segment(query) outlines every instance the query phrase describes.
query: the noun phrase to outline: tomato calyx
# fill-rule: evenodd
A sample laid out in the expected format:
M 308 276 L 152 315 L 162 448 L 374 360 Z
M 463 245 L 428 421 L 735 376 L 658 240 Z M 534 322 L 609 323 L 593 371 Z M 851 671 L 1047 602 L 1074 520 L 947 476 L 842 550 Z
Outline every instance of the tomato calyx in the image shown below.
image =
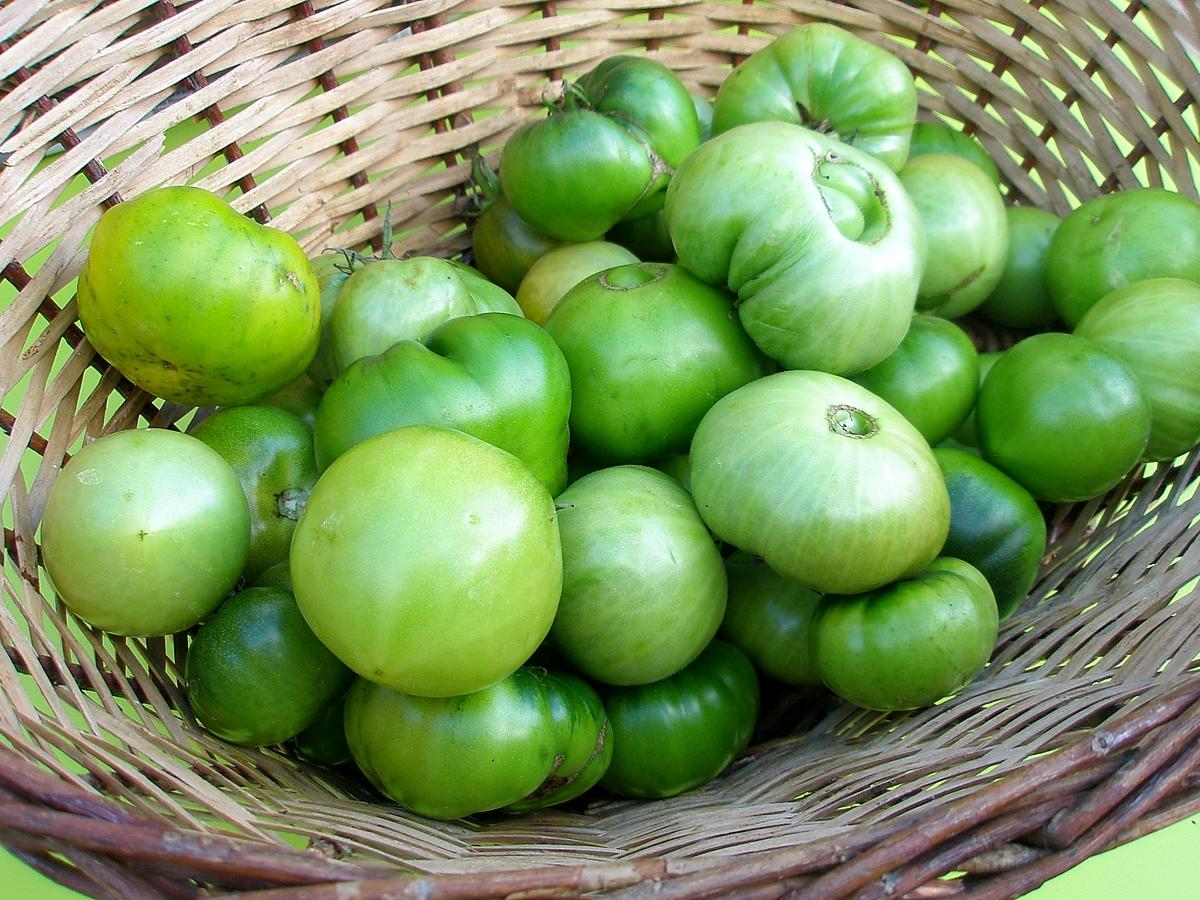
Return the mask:
M 275 495 L 275 503 L 276 513 L 279 517 L 289 519 L 293 521 L 298 521 L 308 501 L 310 490 L 302 488 L 289 488 Z
M 608 290 L 624 292 L 651 285 L 660 281 L 666 276 L 668 270 L 664 264 L 642 263 L 634 265 L 625 266 L 602 272 L 598 277 L 598 283 Z
M 826 417 L 830 431 L 838 435 L 854 439 L 867 439 L 877 434 L 879 430 L 877 419 L 862 410 L 847 404 L 835 404 L 828 407 Z

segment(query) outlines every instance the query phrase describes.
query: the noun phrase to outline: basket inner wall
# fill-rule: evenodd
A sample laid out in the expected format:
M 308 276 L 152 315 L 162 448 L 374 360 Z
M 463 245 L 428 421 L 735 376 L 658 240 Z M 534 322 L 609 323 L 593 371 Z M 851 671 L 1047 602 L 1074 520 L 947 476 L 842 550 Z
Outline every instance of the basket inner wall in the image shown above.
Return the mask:
M 1064 212 L 1098 192 L 1146 184 L 1197 194 L 1200 14 L 1186 2 L 959 0 L 916 7 L 892 0 L 852 2 L 592 4 L 360 1 L 203 3 L 25 4 L 0 11 L 0 159 L 0 264 L 5 284 L 1 482 L 4 486 L 5 602 L 0 609 L 0 730 L 7 745 L 67 780 L 118 799 L 143 815 L 182 826 L 300 843 L 320 838 L 327 849 L 436 871 L 664 854 L 728 854 L 799 843 L 958 798 L 1193 672 L 1199 648 L 1196 456 L 1135 474 L 1103 499 L 1052 511 L 1052 542 L 1035 595 L 1005 627 L 988 673 L 951 701 L 919 713 L 886 716 L 845 707 L 793 707 L 803 730 L 757 745 L 717 782 L 685 796 L 651 804 L 603 802 L 530 816 L 440 825 L 374 802 L 352 783 L 273 751 L 240 750 L 202 733 L 189 718 L 181 687 L 182 638 L 134 642 L 99 636 L 64 612 L 37 564 L 37 528 L 48 489 L 64 460 L 88 439 L 134 425 L 185 427 L 191 411 L 153 399 L 124 380 L 90 349 L 77 323 L 72 295 L 90 230 L 105 206 L 163 183 L 195 183 L 223 194 L 240 210 L 292 232 L 310 254 L 334 246 L 378 248 L 385 211 L 397 237 L 395 253 L 469 254 L 464 191 L 474 153 L 496 159 L 502 142 L 560 83 L 613 53 L 648 52 L 679 72 L 689 87 L 710 95 L 734 63 L 794 24 L 819 18 L 846 26 L 901 55 L 918 76 L 923 117 L 962 124 L 976 133 L 1000 164 L 1009 200 Z

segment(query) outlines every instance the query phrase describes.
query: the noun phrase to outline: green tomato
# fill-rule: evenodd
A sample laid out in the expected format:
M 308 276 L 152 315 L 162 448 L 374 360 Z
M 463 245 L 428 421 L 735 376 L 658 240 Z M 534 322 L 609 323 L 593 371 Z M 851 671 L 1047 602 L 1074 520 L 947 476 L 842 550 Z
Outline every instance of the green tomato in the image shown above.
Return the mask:
M 918 122 L 914 125 L 909 150 L 909 159 L 922 155 L 937 153 L 944 153 L 959 156 L 975 164 L 999 187 L 1000 181 L 1000 174 L 995 162 L 976 137 L 942 123 Z
M 1058 216 L 1035 207 L 1006 207 L 1008 231 L 1008 254 L 1002 275 L 990 295 L 977 309 L 980 314 L 994 323 L 1014 328 L 1041 329 L 1057 321 L 1058 314 L 1051 300 L 1046 280 L 1046 263 L 1050 243 L 1060 223 Z
M 246 746 L 264 746 L 288 740 L 310 725 L 327 706 L 344 693 L 352 677 L 350 671 L 319 641 L 306 624 L 291 594 L 278 588 L 253 587 L 234 595 L 198 630 L 189 647 L 184 670 L 189 703 L 196 717 L 206 729 L 227 741 Z
M 245 572 L 247 579 L 253 579 L 270 567 L 288 559 L 292 533 L 318 476 L 314 454 L 312 433 L 302 420 L 289 413 L 271 406 L 258 405 L 220 409 L 191 430 L 191 434 L 218 452 L 229 464 L 237 476 L 249 505 L 251 517 L 250 553 Z
M 1046 259 L 1046 279 L 1052 301 L 1063 321 L 1073 328 L 1092 305 L 1116 289 L 1149 278 L 1174 277 L 1200 283 L 1200 205 L 1190 198 L 1164 189 L 1147 187 L 1101 195 L 1090 199 L 1068 215 L 1053 235 Z
M 702 282 L 677 265 L 644 263 L 613 268 L 583 281 L 570 290 L 547 319 L 545 329 L 562 350 L 571 374 L 570 430 L 573 443 L 587 455 L 614 463 L 641 462 L 685 450 L 701 417 L 721 396 L 763 375 L 766 363 L 733 315 L 730 296 Z
M 1115 290 L 1091 308 L 1075 328 L 1075 334 L 1096 342 L 1121 360 L 1134 373 L 1150 404 L 1153 413 L 1150 436 L 1143 459 L 1161 461 L 1170 460 L 1191 450 L 1200 440 L 1200 284 L 1175 278 L 1155 278 Z
M 526 317 L 540 325 L 544 324 L 551 312 L 565 294 L 581 281 L 606 269 L 638 262 L 638 258 L 624 247 L 604 241 L 592 241 L 584 243 L 561 245 L 548 252 L 532 266 L 517 290 L 516 300 Z
M 565 486 L 571 383 L 566 361 L 552 339 L 532 321 L 504 313 L 488 313 L 449 320 L 423 341 L 400 341 L 380 355 L 358 359 L 329 387 L 318 411 L 315 433 L 317 463 L 324 469 L 344 453 L 367 439 L 405 425 L 424 424 L 457 429 L 516 455 L 553 494 Z
M 153 394 L 181 404 L 199 406 L 234 405 L 255 402 L 283 388 L 303 372 L 316 351 L 321 315 L 318 283 L 299 245 L 288 234 L 244 218 L 213 193 L 187 185 L 159 188 L 108 209 L 97 223 L 78 283 L 78 311 L 85 331 L 94 349 L 133 382 Z
M 248 586 L 257 587 L 277 587 L 294 594 L 290 570 L 290 560 L 285 560 L 268 568 L 259 574 Z
M 955 441 L 963 447 L 977 453 L 978 449 L 978 441 L 975 417 L 975 407 L 978 397 L 978 392 L 976 392 L 976 400 L 966 418 L 950 438 Z M 981 387 L 987 375 L 992 367 L 1002 354 L 1002 351 L 989 351 L 978 354 L 979 386 Z
M 918 315 L 913 318 L 907 335 L 893 354 L 875 366 L 850 378 L 889 403 L 909 420 L 931 444 L 936 444 L 954 432 L 963 422 L 974 406 L 979 384 L 978 354 L 968 335 L 952 322 L 929 315 Z
M 331 322 L 341 289 L 353 271 L 363 266 L 366 261 L 349 253 L 335 252 L 326 252 L 310 260 L 319 287 L 321 312 L 320 335 L 317 351 L 306 372 L 319 390 L 324 390 L 337 376 L 340 371 L 333 348 Z
M 42 559 L 61 600 L 80 618 L 103 631 L 130 636 L 166 635 L 192 627 L 216 609 L 236 583 L 246 565 L 250 544 L 250 513 L 237 476 L 222 457 L 196 438 L 163 429 L 119 431 L 98 439 L 78 452 L 51 486 L 41 524 Z
M 986 578 L 994 594 L 1000 620 L 1004 620 L 1016 610 L 1028 594 L 1036 578 L 1047 541 L 1047 529 L 1043 514 L 1031 494 L 1015 481 L 974 454 L 954 449 L 936 448 L 934 452 L 945 479 L 951 502 L 951 530 L 941 553 L 970 563 Z
M 703 96 L 693 93 L 691 95 L 700 130 L 700 139 L 701 143 L 711 138 L 714 107 L 713 101 Z
M 823 592 L 852 593 L 871 590 L 899 578 L 915 575 L 932 561 L 945 541 L 950 519 L 949 497 L 928 443 L 902 415 L 880 398 L 846 379 L 813 371 L 788 371 L 768 376 L 731 393 L 713 406 L 698 428 L 691 449 L 691 490 L 701 516 L 719 538 L 763 559 L 777 572 Z
M 676 481 L 656 470 L 638 466 L 622 466 L 596 471 L 579 479 L 557 499 L 563 559 L 563 590 L 549 639 L 565 660 L 589 678 L 603 683 L 624 685 L 645 683 L 669 676 L 690 663 L 716 633 L 724 613 L 727 587 L 721 556 L 687 492 Z
M 810 23 L 793 28 L 748 58 L 726 77 L 715 98 L 712 128 L 714 135 L 751 122 L 774 121 L 791 123 L 830 134 L 881 160 L 893 170 L 900 170 L 907 158 L 917 110 L 917 94 L 914 79 L 902 59 L 834 24 Z
M 928 262 L 920 284 L 917 309 L 935 313 L 946 318 L 956 318 L 976 308 L 990 295 L 1003 273 L 1008 251 L 1008 236 L 1005 207 L 995 184 L 975 165 L 960 157 L 947 154 L 926 154 L 911 159 L 901 171 L 899 177 L 918 211 L 926 233 Z
M 984 669 L 995 645 L 998 632 L 997 607 L 987 581 L 971 564 L 949 557 L 939 557 L 916 576 L 858 596 L 826 596 L 817 613 L 813 633 L 813 645 L 821 678 L 830 689 L 844 699 L 859 706 L 884 711 L 913 709 L 931 705 L 965 687 Z
M 736 553 L 725 561 L 730 593 L 725 614 L 719 633 L 720 637 L 741 649 L 764 675 L 791 686 L 819 686 L 821 682 L 811 648 L 811 624 L 822 595 L 810 588 L 773 571 L 763 560 Z
M 354 447 L 336 460 L 321 476 L 292 537 L 291 568 L 298 604 L 314 633 L 354 671 L 366 678 L 412 694 L 447 696 L 475 691 L 500 680 L 524 663 L 549 630 L 562 588 L 562 556 L 553 501 L 548 491 L 516 457 L 461 432 L 415 425 L 387 432 Z
M 608 232 L 606 239 L 624 247 L 636 256 L 637 261 L 675 263 L 676 256 L 666 223 L 665 212 L 662 208 L 653 214 L 636 220 L 619 223 Z
M 1070 502 L 1093 498 L 1115 486 L 1143 456 L 1150 433 L 1151 407 L 1134 374 L 1117 356 L 1087 338 L 1061 333 L 1047 333 L 1030 336 L 1005 352 L 992 368 L 981 386 L 976 411 L 977 432 L 983 457 L 1016 480 L 1039 499 L 1054 502 Z
M 294 737 L 292 742 L 298 755 L 311 762 L 321 765 L 332 767 L 341 766 L 351 762 L 352 758 L 346 737 L 344 724 L 345 692 L 324 707 L 314 720 Z
M 323 394 L 323 388 L 320 387 L 306 374 L 300 376 L 288 386 L 261 401 L 263 405 L 272 406 L 297 416 L 311 431 L 315 422 L 316 412 Z
M 732 645 L 716 639 L 688 667 L 667 678 L 645 685 L 603 688 L 601 695 L 612 725 L 614 749 L 612 760 L 600 785 L 622 796 L 641 798 L 667 798 L 705 783 L 721 773 L 748 744 L 757 718 L 759 691 L 755 669 L 743 653 Z
M 474 263 L 485 276 L 511 294 L 515 294 L 530 268 L 544 255 L 559 245 L 559 241 L 537 230 L 520 217 L 506 198 L 501 194 L 495 198 L 473 223 L 472 232 Z
M 469 267 L 443 259 L 430 257 L 414 257 L 402 260 L 388 259 L 375 261 L 354 272 L 343 286 L 329 324 L 330 338 L 339 372 L 344 371 L 357 359 L 380 354 L 400 340 L 422 341 L 443 323 L 455 318 L 489 312 L 502 312 L 521 315 L 515 300 L 506 292 Z
M 667 190 L 666 220 L 681 265 L 705 282 L 726 286 L 738 296 L 738 316 L 759 349 L 786 367 L 852 374 L 880 362 L 898 346 L 908 328 L 925 259 L 924 236 L 918 214 L 895 175 L 879 160 L 794 124 L 763 122 L 738 127 L 706 142 L 683 162 Z

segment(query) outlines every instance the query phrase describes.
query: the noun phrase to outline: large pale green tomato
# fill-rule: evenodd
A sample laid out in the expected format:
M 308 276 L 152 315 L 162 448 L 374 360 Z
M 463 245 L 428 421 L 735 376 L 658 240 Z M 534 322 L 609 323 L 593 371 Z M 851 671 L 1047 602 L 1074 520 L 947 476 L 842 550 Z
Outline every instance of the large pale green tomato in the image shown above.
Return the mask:
M 337 459 L 320 478 L 294 533 L 291 552 L 291 573 L 299 607 L 315 634 L 349 667 L 367 679 L 414 695 L 447 696 L 475 691 L 501 680 L 523 663 L 544 638 L 555 615 L 562 583 L 561 549 L 553 501 L 546 487 L 513 455 L 458 431 L 415 425 L 393 430 L 353 447 Z
M 946 486 L 927 442 L 901 414 L 876 395 L 846 379 L 809 370 L 773 374 L 736 390 L 714 405 L 698 427 L 691 449 L 691 490 L 701 516 L 717 536 L 745 551 L 763 557 L 774 570 L 825 593 L 858 593 L 919 572 L 938 554 L 949 530 L 950 509 Z
M 73 613 L 99 629 L 121 635 L 142 636 L 172 634 L 197 624 L 221 603 L 243 572 L 250 550 L 250 513 L 236 474 L 218 453 L 193 437 L 163 429 L 120 431 L 98 439 L 77 453 L 52 485 L 41 525 L 43 562 L 60 597 Z
M 178 186 L 157 189 L 106 210 L 97 224 L 78 283 L 78 307 L 83 328 L 95 349 L 134 383 L 155 395 L 186 405 L 234 405 L 255 402 L 286 386 L 305 370 L 317 348 L 321 312 L 318 282 L 301 248 L 288 234 L 241 216 L 219 197 L 198 187 Z
M 665 219 L 681 265 L 705 282 L 726 286 L 739 297 L 738 316 L 759 349 L 785 367 L 852 374 L 873 366 L 897 348 L 908 328 L 925 262 L 924 232 L 916 210 L 893 172 L 878 160 L 833 139 L 790 123 L 762 122 L 736 127 L 708 141 L 684 160 L 668 188 Z

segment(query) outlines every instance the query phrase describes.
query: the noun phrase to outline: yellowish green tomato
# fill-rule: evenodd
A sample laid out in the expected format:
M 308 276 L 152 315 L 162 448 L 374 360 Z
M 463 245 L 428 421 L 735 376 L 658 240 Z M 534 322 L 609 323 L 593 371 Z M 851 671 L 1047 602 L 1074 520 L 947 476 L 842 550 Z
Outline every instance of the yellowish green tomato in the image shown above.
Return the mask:
M 638 257 L 620 245 L 604 241 L 592 241 L 578 244 L 562 244 L 548 251 L 531 266 L 516 292 L 515 299 L 527 318 L 542 326 L 563 295 L 581 281 L 606 269 L 639 262 Z

